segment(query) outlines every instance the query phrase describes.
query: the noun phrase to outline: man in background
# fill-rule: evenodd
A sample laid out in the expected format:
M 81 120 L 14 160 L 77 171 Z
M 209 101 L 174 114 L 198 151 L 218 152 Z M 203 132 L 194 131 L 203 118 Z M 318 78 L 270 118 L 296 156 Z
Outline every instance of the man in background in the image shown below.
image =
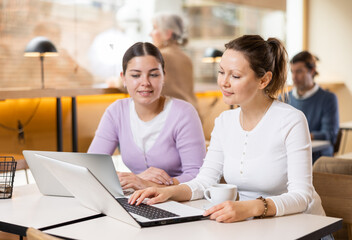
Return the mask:
M 294 56 L 290 62 L 292 77 L 294 85 L 293 89 L 289 92 L 288 96 L 287 103 L 300 110 L 304 113 L 307 119 L 312 140 L 327 140 L 331 143 L 329 147 L 318 152 L 313 152 L 313 163 L 321 156 L 333 156 L 334 152 L 334 147 L 339 129 L 339 122 L 338 103 L 336 95 L 328 91 L 322 89 L 318 84 L 314 82 L 314 77 L 319 74 L 316 69 L 316 64 L 317 58 L 307 51 L 303 51 Z

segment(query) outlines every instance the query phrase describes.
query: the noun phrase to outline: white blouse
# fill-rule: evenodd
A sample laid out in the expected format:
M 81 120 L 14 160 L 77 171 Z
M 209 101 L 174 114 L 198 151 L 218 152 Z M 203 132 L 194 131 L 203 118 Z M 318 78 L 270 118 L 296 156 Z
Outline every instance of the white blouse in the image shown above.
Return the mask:
M 215 121 L 215 126 L 211 136 L 211 141 L 202 167 L 197 177 L 191 181 L 186 183 L 192 190 L 192 199 L 202 198 L 205 189 L 218 182 L 223 174 L 227 183 L 237 185 L 239 194 L 241 200 L 255 199 L 260 196 L 272 199 L 276 206 L 276 215 L 278 216 L 300 212 L 304 212 L 321 215 L 325 215 L 320 199 L 312 184 L 312 159 L 310 135 L 306 119 L 303 113 L 289 105 L 275 100 L 266 113 L 254 129 L 250 131 L 243 130 L 240 124 L 240 108 L 223 112 Z
M 134 141 L 139 148 L 144 152 L 148 152 L 155 142 L 159 136 L 164 126 L 172 105 L 172 100 L 170 97 L 166 97 L 163 110 L 156 116 L 151 120 L 146 122 L 141 120 L 138 115 L 135 109 L 135 105 L 133 100 L 131 97 L 130 108 L 130 124 L 133 137 Z

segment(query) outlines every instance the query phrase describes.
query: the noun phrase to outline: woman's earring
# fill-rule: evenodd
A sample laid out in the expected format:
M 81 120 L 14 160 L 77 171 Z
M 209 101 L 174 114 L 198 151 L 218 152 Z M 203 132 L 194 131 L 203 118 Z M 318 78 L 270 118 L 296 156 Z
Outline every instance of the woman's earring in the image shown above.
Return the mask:
M 126 83 L 124 81 L 123 86 L 125 89 L 126 87 Z

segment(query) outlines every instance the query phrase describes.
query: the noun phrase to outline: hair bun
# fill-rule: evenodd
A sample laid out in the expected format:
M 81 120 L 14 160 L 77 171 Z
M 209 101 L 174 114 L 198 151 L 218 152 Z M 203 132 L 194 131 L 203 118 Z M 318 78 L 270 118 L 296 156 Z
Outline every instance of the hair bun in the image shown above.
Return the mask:
M 172 32 L 172 36 L 170 40 L 175 42 L 180 45 L 184 45 L 188 42 L 188 38 L 185 26 L 184 27 L 184 22 L 181 16 L 178 15 L 173 13 L 157 13 L 153 18 L 154 23 L 156 24 L 161 31 L 171 30 Z

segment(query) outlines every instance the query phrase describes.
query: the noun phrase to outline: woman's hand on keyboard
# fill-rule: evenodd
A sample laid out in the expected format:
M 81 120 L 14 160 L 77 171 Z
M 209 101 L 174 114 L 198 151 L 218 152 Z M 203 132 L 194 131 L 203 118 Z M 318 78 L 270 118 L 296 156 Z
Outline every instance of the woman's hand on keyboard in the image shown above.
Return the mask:
M 130 197 L 128 201 L 129 204 L 133 204 L 138 205 L 142 203 L 144 199 L 149 198 L 146 204 L 151 205 L 157 203 L 164 202 L 171 198 L 172 194 L 172 187 L 164 188 L 151 187 L 143 190 L 135 191 Z
M 162 185 L 174 185 L 173 180 L 163 169 L 152 167 L 150 167 L 138 175 L 137 176 L 145 180 L 149 181 Z

